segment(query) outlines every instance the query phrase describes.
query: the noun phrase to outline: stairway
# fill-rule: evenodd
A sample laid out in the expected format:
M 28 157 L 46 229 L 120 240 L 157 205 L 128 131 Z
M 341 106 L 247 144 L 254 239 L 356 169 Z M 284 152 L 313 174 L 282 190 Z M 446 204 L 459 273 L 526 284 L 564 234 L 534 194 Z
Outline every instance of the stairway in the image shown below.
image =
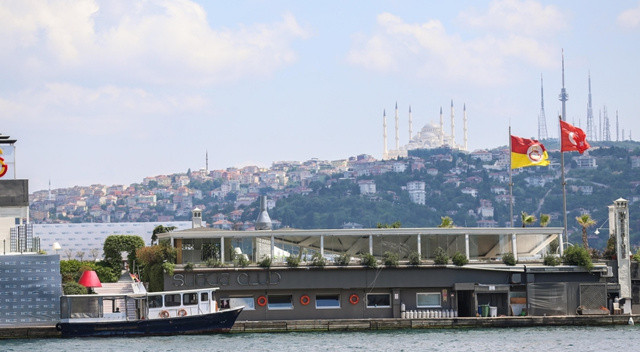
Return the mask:
M 133 281 L 129 278 L 127 272 L 128 281 L 124 275 L 123 276 L 120 281 L 113 283 L 103 283 L 101 288 L 100 286 L 93 289 L 97 294 L 106 295 L 116 295 L 129 294 L 134 292 L 132 287 Z M 126 302 L 126 311 L 125 308 L 125 301 L 121 299 L 115 302 L 116 308 L 118 308 L 120 312 L 127 312 L 127 318 L 130 320 L 136 320 L 136 312 L 135 301 L 129 298 Z M 111 301 L 104 301 L 104 305 L 103 309 L 105 313 L 109 313 L 113 311 Z

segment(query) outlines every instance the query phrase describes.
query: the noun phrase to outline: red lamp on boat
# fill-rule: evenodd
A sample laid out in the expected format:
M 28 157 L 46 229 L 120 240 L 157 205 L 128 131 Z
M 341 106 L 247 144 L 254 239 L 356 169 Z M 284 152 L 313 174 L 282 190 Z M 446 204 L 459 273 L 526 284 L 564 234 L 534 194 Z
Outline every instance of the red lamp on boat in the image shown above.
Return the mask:
M 86 270 L 88 271 L 84 271 L 80 278 L 78 283 L 88 288 L 89 292 L 90 294 L 91 292 L 93 287 L 102 287 L 101 283 L 98 277 L 96 272 L 92 270 Z

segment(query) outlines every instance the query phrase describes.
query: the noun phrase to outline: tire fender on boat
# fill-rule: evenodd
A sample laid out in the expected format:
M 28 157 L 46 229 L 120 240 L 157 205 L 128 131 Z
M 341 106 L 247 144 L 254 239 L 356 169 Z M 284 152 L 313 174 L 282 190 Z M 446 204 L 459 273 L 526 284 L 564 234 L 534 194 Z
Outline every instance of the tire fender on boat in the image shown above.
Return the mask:
M 58 322 L 55 326 L 56 330 L 58 331 L 62 331 L 62 325 L 59 323 Z
M 187 311 L 184 309 L 179 309 L 181 310 L 178 310 L 177 314 L 180 318 L 181 317 L 187 316 Z
M 159 315 L 160 318 L 168 318 L 170 315 L 168 311 L 166 310 L 164 310 L 160 312 Z

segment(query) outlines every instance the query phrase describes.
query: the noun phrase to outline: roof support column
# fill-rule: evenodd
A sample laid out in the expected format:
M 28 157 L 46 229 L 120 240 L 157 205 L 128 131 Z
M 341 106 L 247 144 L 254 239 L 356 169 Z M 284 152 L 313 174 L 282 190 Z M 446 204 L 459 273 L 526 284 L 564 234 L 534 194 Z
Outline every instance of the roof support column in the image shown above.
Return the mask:
M 321 235 L 320 238 L 320 253 L 321 257 L 324 257 L 324 235 Z
M 225 253 L 224 255 L 225 249 L 224 237 L 221 236 L 220 239 L 220 259 L 222 264 L 226 263 L 225 262 Z
M 559 251 L 560 256 L 563 256 L 564 252 L 564 247 L 563 238 L 562 234 L 557 235 L 557 236 L 559 243 Z
M 275 243 L 274 235 L 272 234 L 270 238 L 270 257 L 272 261 L 274 261 Z
M 469 239 L 469 234 L 465 234 L 465 254 L 467 259 L 470 259 Z
M 512 252 L 514 257 L 516 261 L 518 260 L 517 247 L 517 240 L 516 242 L 517 235 L 514 233 L 511 234 Z
M 417 251 L 420 259 L 422 258 L 421 247 L 421 236 L 419 233 L 417 236 Z
M 373 255 L 373 236 L 371 235 L 369 235 L 369 254 Z

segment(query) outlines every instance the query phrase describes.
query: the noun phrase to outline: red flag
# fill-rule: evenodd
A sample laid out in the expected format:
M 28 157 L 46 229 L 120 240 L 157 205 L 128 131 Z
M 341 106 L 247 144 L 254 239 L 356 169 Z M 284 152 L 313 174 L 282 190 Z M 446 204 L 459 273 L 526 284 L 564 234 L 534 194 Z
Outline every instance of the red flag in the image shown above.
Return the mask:
M 581 154 L 586 150 L 590 148 L 589 144 L 586 140 L 586 135 L 583 130 L 568 123 L 564 121 L 560 120 L 561 134 L 561 152 L 570 151 L 577 151 Z

